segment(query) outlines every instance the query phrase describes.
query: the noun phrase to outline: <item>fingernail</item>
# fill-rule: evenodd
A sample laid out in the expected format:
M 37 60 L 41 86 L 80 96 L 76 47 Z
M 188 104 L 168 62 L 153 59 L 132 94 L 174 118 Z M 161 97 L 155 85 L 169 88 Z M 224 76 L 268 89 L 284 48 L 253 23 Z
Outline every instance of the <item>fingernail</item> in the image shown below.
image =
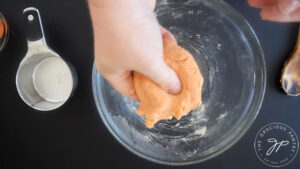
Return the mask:
M 180 81 L 176 81 L 178 82 L 174 82 L 169 85 L 168 92 L 174 94 L 176 94 L 180 92 L 181 88 L 181 86 Z
M 171 41 L 177 44 L 177 42 L 174 36 L 169 32 L 165 32 L 163 35 L 163 39 L 166 39 Z

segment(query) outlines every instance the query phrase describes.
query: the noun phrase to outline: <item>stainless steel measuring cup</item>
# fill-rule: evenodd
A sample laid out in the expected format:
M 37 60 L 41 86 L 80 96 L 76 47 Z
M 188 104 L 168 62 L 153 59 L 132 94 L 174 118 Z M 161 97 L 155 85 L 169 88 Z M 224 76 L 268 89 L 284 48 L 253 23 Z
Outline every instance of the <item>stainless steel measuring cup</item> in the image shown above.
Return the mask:
M 64 60 L 56 53 L 47 46 L 44 35 L 42 23 L 38 9 L 30 7 L 23 10 L 23 15 L 24 14 L 27 33 L 27 38 L 28 50 L 25 56 L 19 66 L 16 77 L 16 84 L 18 92 L 20 96 L 26 104 L 35 109 L 42 111 L 47 111 L 55 109 L 61 106 L 66 102 L 73 92 L 77 84 L 77 75 L 73 66 Z

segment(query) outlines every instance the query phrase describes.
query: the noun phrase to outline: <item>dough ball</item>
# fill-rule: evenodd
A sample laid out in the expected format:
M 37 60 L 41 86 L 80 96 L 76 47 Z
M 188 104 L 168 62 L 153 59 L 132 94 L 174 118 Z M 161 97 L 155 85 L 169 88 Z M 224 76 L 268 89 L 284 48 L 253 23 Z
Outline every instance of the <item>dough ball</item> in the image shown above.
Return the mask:
M 169 65 L 177 74 L 181 83 L 182 88 L 179 94 L 173 95 L 164 90 L 151 80 L 145 76 L 135 71 L 133 74 L 134 87 L 137 95 L 140 101 L 140 106 L 137 111 L 138 114 L 144 116 L 146 121 L 145 124 L 147 128 L 152 128 L 157 121 L 171 119 L 174 117 L 179 120 L 183 116 L 187 115 L 190 111 L 196 108 L 201 105 L 202 101 L 201 97 L 202 93 L 203 78 L 195 61 L 190 53 L 175 43 L 171 41 L 165 39 L 163 43 L 164 49 L 164 59 L 167 65 Z

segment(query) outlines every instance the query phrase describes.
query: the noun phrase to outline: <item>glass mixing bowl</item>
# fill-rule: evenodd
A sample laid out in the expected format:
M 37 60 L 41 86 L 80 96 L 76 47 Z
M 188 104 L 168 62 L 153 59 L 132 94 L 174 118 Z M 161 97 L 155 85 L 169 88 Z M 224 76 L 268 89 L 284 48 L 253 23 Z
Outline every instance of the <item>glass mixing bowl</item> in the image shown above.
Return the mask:
M 159 122 L 151 129 L 146 128 L 144 124 L 144 118 L 136 114 L 138 103 L 119 94 L 99 75 L 94 67 L 92 78 L 93 94 L 100 115 L 106 126 L 115 138 L 130 151 L 146 159 L 159 163 L 173 165 L 181 165 L 197 163 L 213 157 L 223 152 L 239 140 L 250 127 L 258 113 L 263 99 L 266 81 L 264 58 L 258 39 L 248 23 L 242 16 L 231 7 L 222 1 L 218 0 L 158 0 L 155 12 L 160 23 L 174 34 L 179 44 L 190 52 L 194 57 L 204 77 L 203 94 L 203 105 L 179 120 L 164 120 Z

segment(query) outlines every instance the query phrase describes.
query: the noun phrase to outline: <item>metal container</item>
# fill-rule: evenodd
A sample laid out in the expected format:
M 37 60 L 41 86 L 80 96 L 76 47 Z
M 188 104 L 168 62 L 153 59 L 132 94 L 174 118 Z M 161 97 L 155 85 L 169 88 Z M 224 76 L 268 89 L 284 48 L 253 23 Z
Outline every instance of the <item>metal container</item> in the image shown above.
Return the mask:
M 71 64 L 67 62 L 55 52 L 48 47 L 45 40 L 42 23 L 38 9 L 31 7 L 24 9 L 23 14 L 24 14 L 27 33 L 27 39 L 28 49 L 27 53 L 21 62 L 18 69 L 16 77 L 16 84 L 18 92 L 21 97 L 26 104 L 35 109 L 42 111 L 47 111 L 55 109 L 63 105 L 71 95 L 77 84 L 77 76 L 75 70 Z
M 0 14 L 0 51 L 2 51 L 6 45 L 6 42 L 7 44 L 9 34 L 8 33 L 8 27 L 7 22 L 5 18 L 1 12 Z

